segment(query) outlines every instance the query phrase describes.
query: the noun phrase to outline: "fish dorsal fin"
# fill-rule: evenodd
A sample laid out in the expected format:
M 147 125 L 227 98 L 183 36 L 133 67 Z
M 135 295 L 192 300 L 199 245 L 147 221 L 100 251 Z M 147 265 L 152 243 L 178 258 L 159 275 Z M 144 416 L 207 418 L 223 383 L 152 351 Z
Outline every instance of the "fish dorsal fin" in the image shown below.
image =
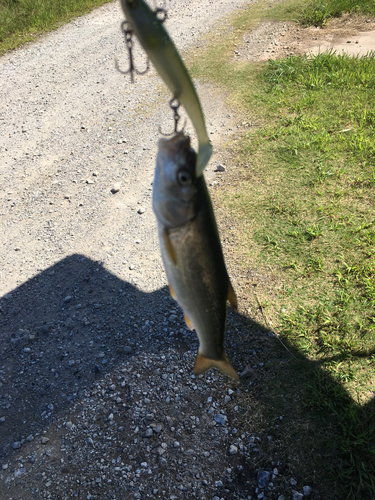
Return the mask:
M 171 241 L 170 239 L 169 232 L 168 228 L 164 228 L 163 233 L 163 237 L 167 252 L 174 265 L 178 264 L 177 263 L 177 259 L 176 254 Z
M 195 329 L 194 328 L 194 327 L 190 319 L 188 318 L 186 314 L 184 314 L 185 324 L 186 322 L 187 327 L 191 330 Z
M 204 372 L 213 367 L 218 368 L 221 372 L 238 381 L 240 380 L 238 375 L 232 366 L 229 360 L 224 351 L 221 359 L 217 360 L 206 358 L 202 353 L 198 352 L 197 358 L 193 370 L 195 375 L 198 375 Z
M 234 291 L 233 287 L 229 279 L 228 280 L 228 284 L 227 299 L 229 302 L 233 310 L 234 309 L 236 312 L 238 307 L 237 304 L 237 300 L 236 295 Z
M 171 297 L 175 300 L 177 300 L 176 297 L 173 287 L 172 288 L 171 284 L 168 283 L 169 288 Z

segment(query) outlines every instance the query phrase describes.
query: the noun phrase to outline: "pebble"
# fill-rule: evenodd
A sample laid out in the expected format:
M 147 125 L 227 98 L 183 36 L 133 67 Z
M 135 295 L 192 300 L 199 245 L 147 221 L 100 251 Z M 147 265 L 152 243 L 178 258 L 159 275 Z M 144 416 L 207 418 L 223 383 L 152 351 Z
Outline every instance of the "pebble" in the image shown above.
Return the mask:
M 243 378 L 248 378 L 252 376 L 254 372 L 250 365 L 247 365 L 244 370 L 240 373 L 240 377 Z
M 0 423 L 6 422 L 5 421 L 5 416 L 1 416 L 3 417 L 0 417 Z
M 121 183 L 115 183 L 111 189 L 112 194 L 115 194 L 120 191 L 121 187 Z
M 12 443 L 12 447 L 13 449 L 17 449 L 21 448 L 21 442 L 19 441 L 14 442 Z
M 216 171 L 223 172 L 226 170 L 225 166 L 220 164 L 219 164 L 216 169 Z
M 153 433 L 153 430 L 150 428 L 146 429 L 146 430 L 142 437 L 147 438 L 152 437 Z
M 41 438 L 41 444 L 45 444 L 49 442 L 50 441 L 49 438 L 48 438 L 44 436 Z
M 309 496 L 312 492 L 312 488 L 309 486 L 307 485 L 303 487 L 303 495 L 305 496 Z
M 31 433 L 27 438 L 26 436 L 26 441 L 28 442 L 32 442 L 34 439 L 34 437 Z
M 297 481 L 292 477 L 289 482 L 290 485 L 293 486 L 297 485 Z
M 15 477 L 19 477 L 20 476 L 25 472 L 26 472 L 26 468 L 22 467 L 23 468 L 17 469 L 15 470 L 14 475 Z
M 262 470 L 258 472 L 257 477 L 257 482 L 258 486 L 260 489 L 264 489 L 268 487 L 269 482 L 270 478 L 270 473 L 267 471 Z
M 142 207 L 138 209 L 137 213 L 139 214 L 143 214 L 145 211 L 145 209 L 146 208 Z
M 220 424 L 223 426 L 225 426 L 227 421 L 227 417 L 221 414 L 217 414 L 213 416 L 215 421 L 216 422 Z
M 2 470 L 7 470 L 8 468 L 8 464 L 2 464 Z
M 218 480 L 220 481 L 215 481 L 215 483 L 214 483 L 216 488 L 220 488 L 224 486 L 223 485 L 222 481 Z
M 231 445 L 229 450 L 229 454 L 232 455 L 234 455 L 238 453 L 238 449 L 235 445 Z
M 94 442 L 92 438 L 90 437 L 89 436 L 86 440 L 86 442 L 89 446 L 94 447 Z
M 292 493 L 292 499 L 295 500 L 303 500 L 304 495 L 301 493 L 293 490 Z

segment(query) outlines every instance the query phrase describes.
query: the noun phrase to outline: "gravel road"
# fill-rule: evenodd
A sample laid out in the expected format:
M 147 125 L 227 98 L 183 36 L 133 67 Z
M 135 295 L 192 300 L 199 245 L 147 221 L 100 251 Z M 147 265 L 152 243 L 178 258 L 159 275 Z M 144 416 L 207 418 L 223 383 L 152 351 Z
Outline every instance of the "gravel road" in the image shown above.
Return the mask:
M 51 499 L 177 499 L 184 498 L 217 499 L 282 498 L 302 498 L 302 484 L 281 476 L 282 463 L 275 459 L 249 469 L 248 462 L 256 463 L 265 442 L 248 428 L 242 431 L 236 428 L 241 415 L 251 414 L 249 378 L 238 386 L 214 371 L 196 379 L 191 373 L 198 345 L 195 334 L 185 329 L 182 313 L 168 293 L 158 245 L 155 221 L 151 206 L 151 190 L 159 127 L 168 132 L 174 124 L 167 104 L 169 96 L 153 70 L 137 78 L 135 84 L 115 70 L 115 56 L 123 68 L 127 63 L 120 26 L 123 16 L 118 3 L 111 3 L 0 59 L 1 73 L 0 110 L 0 243 L 0 498 L 6 500 Z M 194 50 L 220 17 L 245 4 L 246 0 L 175 0 L 165 5 L 168 11 L 167 27 L 181 51 Z M 207 170 L 208 182 L 213 180 L 224 142 L 235 123 L 217 89 L 197 85 L 216 152 Z M 264 361 L 252 342 L 242 339 L 244 318 L 230 313 L 228 322 L 227 351 L 237 371 L 245 369 L 250 360 L 261 369 Z M 138 48 L 134 58 L 141 68 L 146 60 Z M 257 335 L 268 336 L 258 328 Z

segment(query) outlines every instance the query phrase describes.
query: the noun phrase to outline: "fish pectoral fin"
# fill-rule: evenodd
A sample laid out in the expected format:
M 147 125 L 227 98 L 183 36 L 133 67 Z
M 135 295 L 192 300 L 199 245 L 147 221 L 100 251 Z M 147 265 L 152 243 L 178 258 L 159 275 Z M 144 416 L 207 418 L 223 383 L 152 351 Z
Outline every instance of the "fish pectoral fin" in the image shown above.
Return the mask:
M 227 356 L 224 351 L 221 359 L 217 360 L 206 358 L 202 353 L 198 352 L 197 358 L 194 367 L 193 371 L 196 376 L 204 372 L 213 367 L 217 368 L 223 373 L 234 379 L 239 382 L 240 378 L 232 366 Z
M 177 264 L 177 259 L 176 254 L 174 248 L 170 239 L 169 232 L 168 228 L 164 228 L 163 233 L 163 237 L 167 252 L 170 258 L 175 265 Z
M 172 286 L 168 283 L 169 288 L 171 297 L 175 300 L 177 300 L 175 293 Z
M 188 317 L 187 317 L 185 313 L 184 312 L 184 316 L 185 322 L 187 326 L 191 331 L 192 329 L 193 331 L 194 327 L 192 323 Z
M 236 312 L 238 307 L 237 304 L 237 300 L 236 295 L 234 291 L 233 287 L 229 279 L 228 280 L 228 284 L 227 299 L 229 302 L 233 310 L 234 309 Z

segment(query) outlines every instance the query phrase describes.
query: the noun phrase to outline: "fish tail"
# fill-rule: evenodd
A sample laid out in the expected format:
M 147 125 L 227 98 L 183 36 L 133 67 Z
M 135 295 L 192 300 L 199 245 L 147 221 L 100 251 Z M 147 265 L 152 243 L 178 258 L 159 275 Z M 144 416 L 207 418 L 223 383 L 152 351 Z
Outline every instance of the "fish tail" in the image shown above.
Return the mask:
M 218 368 L 221 372 L 238 381 L 240 380 L 238 375 L 232 366 L 227 356 L 224 351 L 221 359 L 217 360 L 206 358 L 202 353 L 198 352 L 197 358 L 193 370 L 195 375 L 198 375 L 204 372 L 213 367 Z

